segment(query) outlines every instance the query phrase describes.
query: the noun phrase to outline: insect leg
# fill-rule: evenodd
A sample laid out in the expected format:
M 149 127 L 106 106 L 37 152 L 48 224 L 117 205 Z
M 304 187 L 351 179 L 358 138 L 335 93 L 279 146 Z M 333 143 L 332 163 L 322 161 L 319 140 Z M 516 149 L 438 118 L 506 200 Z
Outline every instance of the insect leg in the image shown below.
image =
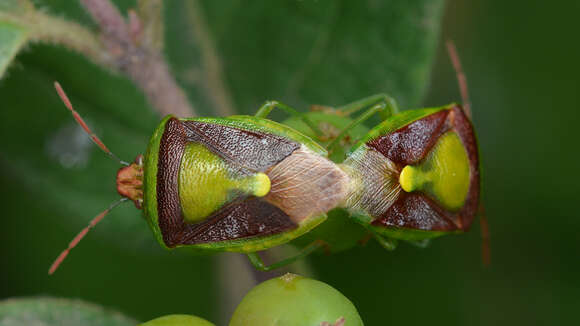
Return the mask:
M 419 248 L 427 248 L 430 244 L 430 240 L 432 239 L 423 239 L 425 240 L 409 241 L 407 242 Z
M 379 234 L 372 230 L 371 231 L 374 237 L 381 246 L 385 249 L 389 251 L 392 251 L 396 249 L 398 245 L 398 241 L 395 239 L 385 237 Z
M 283 103 L 276 101 L 266 101 L 260 108 L 254 116 L 261 118 L 266 118 L 275 107 L 281 109 L 291 116 L 301 120 L 318 136 L 322 136 L 322 133 L 318 127 L 309 119 L 301 112 Z
M 336 108 L 336 110 L 340 112 L 345 115 L 350 115 L 361 110 L 383 103 L 386 110 L 380 111 L 379 113 L 382 119 L 385 120 L 391 116 L 399 111 L 398 106 L 396 102 L 392 97 L 388 95 L 383 93 L 370 96 L 354 102 Z
M 372 116 L 377 113 L 385 112 L 386 103 L 380 102 L 376 104 L 359 116 L 341 131 L 339 135 L 330 142 L 326 147 L 326 148 L 330 154 L 333 151 L 335 147 L 339 145 L 341 140 L 347 135 L 349 131 L 356 127 L 358 125 L 363 123 L 367 120 Z
M 299 259 L 303 258 L 321 248 L 328 246 L 326 243 L 320 240 L 317 240 L 304 247 L 301 251 L 295 255 L 277 262 L 267 266 L 256 252 L 247 254 L 248 257 L 253 266 L 258 270 L 263 271 L 269 271 L 280 268 L 287 265 L 292 263 Z

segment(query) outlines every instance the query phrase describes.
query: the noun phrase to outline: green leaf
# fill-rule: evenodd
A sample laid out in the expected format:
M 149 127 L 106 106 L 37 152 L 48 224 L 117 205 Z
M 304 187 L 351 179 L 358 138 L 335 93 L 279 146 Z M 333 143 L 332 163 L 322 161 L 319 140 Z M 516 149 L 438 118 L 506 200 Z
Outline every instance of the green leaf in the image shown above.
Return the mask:
M 0 12 L 6 13 L 19 14 L 25 13 L 25 12 L 31 8 L 32 8 L 32 3 L 28 0 L 3 0 L 0 4 Z
M 198 314 L 207 310 L 208 319 L 213 320 L 210 308 L 216 292 L 208 280 L 211 260 L 193 256 L 184 262 L 178 274 L 164 267 L 151 253 L 161 253 L 169 261 L 182 259 L 160 250 L 139 211 L 127 202 L 104 219 L 72 253 L 49 283 L 45 275 L 50 263 L 87 222 L 119 197 L 115 189 L 115 176 L 119 165 L 97 149 L 79 129 L 53 89 L 53 81 L 59 80 L 77 110 L 110 149 L 123 159 L 130 161 L 138 154 L 145 152 L 148 139 L 160 119 L 137 88 L 123 76 L 113 75 L 77 54 L 57 46 L 33 44 L 30 49 L 17 55 L 19 64 L 11 69 L 9 77 L 0 81 L 0 176 L 4 193 L 1 200 L 4 219 L 0 246 L 29 254 L 16 256 L 4 271 L 11 279 L 26 278 L 29 284 L 14 283 L 11 288 L 15 293 L 29 293 L 31 284 L 47 289 L 63 288 L 76 293 L 76 286 L 82 286 L 82 294 L 106 293 L 111 300 L 119 297 L 115 291 L 125 283 L 114 283 L 107 290 L 79 282 L 87 279 L 100 279 L 112 269 L 144 281 L 140 286 L 157 290 L 150 294 L 160 300 L 149 299 L 143 306 L 129 300 L 123 301 L 139 313 L 133 314 L 146 321 L 169 311 Z M 200 114 L 215 115 L 232 107 L 238 112 L 251 114 L 266 99 L 277 99 L 304 111 L 313 104 L 338 105 L 379 92 L 391 93 L 406 109 L 418 106 L 427 85 L 437 39 L 443 4 L 443 0 L 383 1 L 335 1 L 325 0 L 247 1 L 226 0 L 222 1 L 165 1 L 165 51 L 173 72 Z M 59 0 L 36 2 L 46 12 L 95 28 L 77 1 Z M 188 277 L 188 292 L 164 294 L 161 288 L 182 286 L 183 277 Z M 108 258 L 126 263 L 123 267 L 110 266 L 102 261 Z M 174 309 L 175 304 L 192 307 L 192 311 Z M 126 278 L 116 275 L 111 282 L 127 282 Z M 124 12 L 130 2 L 118 1 Z M 174 300 L 161 300 L 169 295 Z
M 12 61 L 18 52 L 26 42 L 27 31 L 22 27 L 12 24 L 0 21 L 0 78 L 3 77 L 8 66 Z
M 312 104 L 338 105 L 378 92 L 390 93 L 406 106 L 417 106 L 427 84 L 443 1 L 385 1 L 374 3 L 343 1 L 295 1 L 271 2 L 205 1 L 193 7 L 187 2 L 172 1 L 166 5 L 166 50 L 176 76 L 185 87 L 193 103 L 205 114 L 210 115 L 217 106 L 216 90 L 208 87 L 216 72 L 205 72 L 207 61 L 220 61 L 223 91 L 239 112 L 252 113 L 265 99 L 279 99 L 303 109 Z M 116 198 L 114 181 L 117 164 L 111 161 L 87 140 L 53 91 L 52 82 L 59 79 L 76 107 L 107 145 L 121 158 L 128 160 L 145 151 L 148 138 L 159 119 L 137 89 L 121 76 L 113 76 L 76 55 L 60 49 L 47 46 L 34 46 L 31 51 L 20 56 L 22 67 L 0 87 L 4 108 L 0 114 L 0 142 L 5 171 L 31 192 L 35 198 L 44 198 L 50 202 L 50 210 L 63 215 L 51 218 L 56 225 L 64 223 L 71 232 L 78 230 Z M 137 212 L 128 207 L 121 212 L 114 212 L 94 231 L 97 237 L 112 239 L 125 247 L 142 248 L 155 246 L 153 238 Z M 47 6 L 54 5 L 54 11 L 77 15 L 78 5 L 67 2 L 46 2 Z M 208 53 L 217 57 L 204 57 L 208 46 L 214 49 Z M 203 22 L 193 21 L 193 17 L 203 17 Z M 18 134 L 18 142 L 11 141 Z
M 29 7 L 28 1 L 20 0 L 7 0 L 0 2 L 0 79 L 3 77 L 10 63 L 12 62 L 16 55 L 26 43 L 29 31 L 25 27 L 15 23 L 18 19 L 20 15 L 24 14 Z
M 0 325 L 5 326 L 18 326 L 22 325 L 39 326 L 70 326 L 76 325 L 89 326 L 99 326 L 103 325 L 114 326 L 132 326 L 136 324 L 136 321 L 117 312 L 97 305 L 78 300 L 50 298 L 19 298 L 0 301 Z
M 376 93 L 387 92 L 400 101 L 403 108 L 412 108 L 418 105 L 426 87 L 438 33 L 443 1 L 330 1 L 299 1 L 287 0 L 278 2 L 206 1 L 197 6 L 175 2 L 169 2 L 165 15 L 173 22 L 167 26 L 167 50 L 177 77 L 194 97 L 195 101 L 215 109 L 212 90 L 205 90 L 212 80 L 207 63 L 217 59 L 221 64 L 223 77 L 233 104 L 239 112 L 252 113 L 266 99 L 282 100 L 305 110 L 312 104 L 340 105 Z M 209 41 L 216 47 L 215 57 L 205 58 L 204 49 Z M 206 39 L 199 39 L 199 29 L 207 29 Z

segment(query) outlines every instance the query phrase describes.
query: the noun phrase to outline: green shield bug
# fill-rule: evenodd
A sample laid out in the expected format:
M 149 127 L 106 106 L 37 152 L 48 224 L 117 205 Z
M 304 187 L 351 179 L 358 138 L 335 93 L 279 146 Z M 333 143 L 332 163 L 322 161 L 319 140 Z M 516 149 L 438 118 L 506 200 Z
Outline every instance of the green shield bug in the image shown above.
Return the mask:
M 304 234 L 325 220 L 326 213 L 339 205 L 348 187 L 348 177 L 341 168 L 326 158 L 326 150 L 308 137 L 286 126 L 264 118 L 279 103 L 267 102 L 255 117 L 235 116 L 224 118 L 178 118 L 170 116 L 163 119 L 152 135 L 145 157 L 140 156 L 131 164 L 118 160 L 124 166 L 117 172 L 117 190 L 123 198 L 101 213 L 75 237 L 50 268 L 49 273 L 53 273 L 69 252 L 113 207 L 126 200 L 132 200 L 137 208 L 141 208 L 156 238 L 162 247 L 169 249 L 185 247 L 198 251 L 228 251 L 251 253 L 283 244 Z M 58 93 L 75 118 L 100 148 L 112 157 L 116 158 L 106 146 L 93 134 L 69 101 L 59 84 L 54 83 Z M 315 243 L 304 251 L 309 253 L 320 247 L 321 243 Z
M 338 148 L 338 153 L 331 153 L 331 158 L 336 161 L 349 176 L 351 187 L 342 207 L 331 211 L 326 222 L 308 234 L 294 241 L 298 246 L 303 246 L 317 239 L 323 240 L 331 251 L 340 251 L 356 245 L 367 231 L 366 240 L 373 236 L 385 249 L 394 250 L 399 239 L 424 248 L 432 238 L 450 234 L 468 231 L 477 214 L 481 215 L 482 257 L 485 266 L 490 262 L 488 227 L 480 200 L 480 168 L 479 151 L 472 122 L 466 80 L 453 42 L 447 42 L 447 49 L 456 72 L 464 105 L 452 104 L 440 107 L 405 111 L 388 117 L 371 131 L 359 130 L 348 136 L 359 140 L 346 150 L 348 154 L 344 155 L 338 145 L 340 141 L 344 142 L 345 131 L 350 130 L 343 118 L 342 112 L 349 112 L 353 109 L 352 105 L 333 110 L 326 109 L 326 114 L 339 115 L 331 119 L 317 112 L 306 113 L 309 118 L 320 123 L 331 123 L 341 131 L 339 136 L 331 140 L 327 148 Z M 317 137 L 307 126 L 295 119 L 285 122 L 312 137 Z M 396 103 L 383 95 L 383 103 L 391 103 L 391 107 L 396 109 Z M 350 223 L 352 220 L 362 227 L 362 231 Z M 377 100 L 381 95 L 359 101 Z
M 280 102 L 266 102 L 254 116 L 232 116 L 224 118 L 189 118 L 165 117 L 154 131 L 144 156 L 140 155 L 130 164 L 120 160 L 95 136 L 72 106 L 59 84 L 55 83 L 58 94 L 78 122 L 100 148 L 123 165 L 117 174 L 117 189 L 122 198 L 96 217 L 71 242 L 48 270 L 51 275 L 72 249 L 113 207 L 130 199 L 141 209 L 159 244 L 166 249 L 187 248 L 200 252 L 228 251 L 245 253 L 257 269 L 264 270 L 278 268 L 323 247 L 328 251 L 346 249 L 368 234 L 373 235 L 386 249 L 393 249 L 397 239 L 420 243 L 434 237 L 468 230 L 479 208 L 479 157 L 474 130 L 470 120 L 466 92 L 462 86 L 466 110 L 456 104 L 435 108 L 398 112 L 396 102 L 387 95 L 372 96 L 335 109 L 323 108 L 315 112 L 302 113 Z M 296 255 L 268 266 L 263 263 L 257 252 L 291 242 L 301 249 Z M 285 125 L 266 119 L 274 108 L 282 109 L 293 117 Z M 369 132 L 362 124 L 377 113 L 384 121 Z M 463 86 L 458 60 L 453 61 Z M 350 115 L 362 110 L 362 114 L 352 120 Z M 450 47 L 452 59 L 457 58 Z

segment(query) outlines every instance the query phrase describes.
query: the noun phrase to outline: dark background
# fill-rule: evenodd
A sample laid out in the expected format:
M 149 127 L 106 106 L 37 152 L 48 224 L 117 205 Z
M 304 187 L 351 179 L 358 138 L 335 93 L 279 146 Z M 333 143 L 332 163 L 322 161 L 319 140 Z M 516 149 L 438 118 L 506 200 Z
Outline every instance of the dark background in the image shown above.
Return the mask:
M 571 324 L 578 319 L 576 309 L 580 307 L 579 254 L 580 215 L 577 210 L 579 151 L 577 129 L 579 123 L 580 45 L 578 41 L 580 5 L 578 1 L 450 1 L 446 3 L 431 80 L 421 104 L 432 107 L 460 100 L 454 73 L 441 40 L 455 39 L 469 83 L 475 127 L 478 133 L 483 161 L 483 195 L 491 232 L 492 265 L 486 268 L 481 265 L 479 224 L 465 235 L 440 238 L 425 250 L 403 245 L 390 254 L 374 243 L 331 256 L 318 256 L 310 259 L 315 277 L 337 288 L 354 302 L 367 325 L 426 324 L 456 325 Z M 43 295 L 81 298 L 114 308 L 143 321 L 169 313 L 193 313 L 220 323 L 228 318 L 223 316 L 224 295 L 215 258 L 161 252 L 146 232 L 115 234 L 115 228 L 146 228 L 130 205 L 117 211 L 80 245 L 53 278 L 45 274 L 52 260 L 88 219 L 115 198 L 111 185 L 116 166 L 93 149 L 87 166 L 69 171 L 48 167 L 49 175 L 39 173 L 50 163 L 19 148 L 47 136 L 41 125 L 56 126 L 68 117 L 51 91 L 51 79 L 70 81 L 84 74 L 84 79 L 99 78 L 104 73 L 88 64 L 81 57 L 47 46 L 34 46 L 21 55 L 7 78 L 0 83 L 3 148 L 0 154 L 1 205 L 2 209 L 0 297 Z M 92 107 L 99 112 L 88 119 L 107 121 L 97 131 L 112 148 L 123 146 L 121 157 L 132 157 L 142 149 L 157 120 L 156 114 L 139 108 L 148 106 L 129 82 L 117 77 L 105 77 L 111 88 L 95 90 L 95 82 L 78 82 L 67 89 L 77 107 Z M 85 175 L 93 172 L 112 176 L 100 184 Z M 68 15 L 89 21 L 80 8 L 71 8 Z M 108 100 L 130 108 L 120 113 L 107 105 Z M 342 98 L 330 104 L 341 104 Z

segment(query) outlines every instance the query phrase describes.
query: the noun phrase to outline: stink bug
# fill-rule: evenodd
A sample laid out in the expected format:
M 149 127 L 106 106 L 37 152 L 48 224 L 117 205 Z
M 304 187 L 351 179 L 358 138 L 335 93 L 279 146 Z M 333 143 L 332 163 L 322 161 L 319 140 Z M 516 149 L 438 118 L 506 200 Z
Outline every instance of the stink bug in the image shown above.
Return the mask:
M 144 215 L 159 244 L 166 249 L 187 248 L 202 252 L 229 251 L 246 253 L 257 269 L 266 270 L 280 267 L 323 247 L 329 250 L 346 249 L 369 233 L 388 249 L 393 249 L 396 239 L 418 242 L 446 234 L 467 231 L 475 216 L 479 203 L 479 163 L 475 134 L 469 118 L 461 106 L 453 104 L 437 108 L 415 110 L 398 113 L 396 102 L 387 95 L 377 95 L 337 108 L 324 108 L 304 114 L 280 102 L 266 102 L 254 116 L 233 116 L 225 118 L 178 118 L 167 115 L 152 134 L 145 156 L 139 155 L 132 164 L 118 160 L 124 166 L 117 172 L 117 189 L 122 199 L 97 216 L 70 244 L 49 269 L 51 275 L 68 253 L 113 207 L 130 199 Z M 264 265 L 257 252 L 291 242 L 303 249 L 297 255 L 268 266 Z M 72 106 L 59 84 L 55 83 L 58 93 L 75 118 L 100 148 L 112 157 L 117 158 L 90 130 Z M 293 117 L 285 125 L 266 119 L 274 108 L 282 109 Z M 374 114 L 379 114 L 384 121 L 369 131 L 361 125 Z M 366 110 L 354 120 L 349 117 L 360 110 Z
M 340 149 L 329 156 L 350 176 L 351 188 L 341 207 L 328 213 L 329 217 L 325 223 L 294 242 L 300 247 L 318 239 L 330 245 L 325 248 L 333 252 L 347 249 L 373 236 L 387 251 L 395 249 L 399 239 L 421 247 L 427 246 L 431 238 L 468 231 L 477 214 L 481 212 L 482 258 L 486 266 L 490 260 L 487 223 L 480 200 L 480 170 L 479 151 L 472 122 L 466 80 L 453 43 L 448 41 L 447 49 L 456 72 L 464 105 L 452 104 L 440 107 L 405 111 L 397 114 L 395 102 L 386 96 L 374 96 L 337 109 L 323 108 L 324 114 L 312 111 L 305 116 L 319 124 L 332 124 L 340 135 L 330 141 L 328 148 Z M 369 116 L 363 114 L 354 122 L 344 118 L 344 112 L 350 113 L 360 105 L 372 103 L 380 98 L 396 112 L 370 131 L 363 129 L 354 131 L 351 127 Z M 285 122 L 315 139 L 315 132 L 297 119 L 292 119 Z M 346 143 L 348 154 L 340 153 L 345 150 L 337 147 L 339 141 Z M 352 225 L 352 221 L 361 226 L 361 230 Z M 346 140 L 345 134 L 351 138 L 350 144 Z

